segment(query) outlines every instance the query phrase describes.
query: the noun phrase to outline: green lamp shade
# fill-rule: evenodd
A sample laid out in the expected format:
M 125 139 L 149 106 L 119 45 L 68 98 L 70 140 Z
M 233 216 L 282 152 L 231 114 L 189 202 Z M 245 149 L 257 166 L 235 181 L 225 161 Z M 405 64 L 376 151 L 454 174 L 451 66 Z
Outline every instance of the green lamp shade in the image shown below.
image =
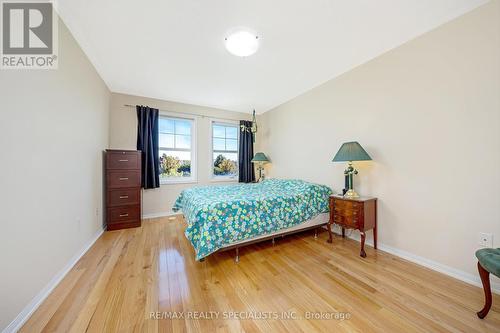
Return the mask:
M 260 152 L 259 152 L 255 154 L 255 155 L 251 161 L 252 162 L 269 162 L 269 160 L 264 153 Z
M 332 161 L 335 162 L 354 161 L 358 161 L 373 160 L 368 154 L 361 146 L 358 142 L 347 142 L 343 143 L 341 147 L 335 156 Z

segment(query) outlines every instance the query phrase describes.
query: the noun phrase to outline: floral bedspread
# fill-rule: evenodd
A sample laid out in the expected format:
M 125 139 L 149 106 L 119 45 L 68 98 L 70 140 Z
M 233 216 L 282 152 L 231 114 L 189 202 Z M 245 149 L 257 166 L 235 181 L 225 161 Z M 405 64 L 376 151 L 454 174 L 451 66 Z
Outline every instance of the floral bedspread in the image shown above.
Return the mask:
M 270 233 L 299 224 L 329 210 L 329 195 L 333 192 L 327 186 L 315 184 L 300 180 L 289 180 L 269 179 L 260 183 L 238 184 L 197 187 L 184 190 L 177 199 L 173 207 L 174 211 L 182 210 L 188 224 L 184 234 L 190 240 L 195 250 L 197 260 L 201 259 L 223 247 L 235 242 Z

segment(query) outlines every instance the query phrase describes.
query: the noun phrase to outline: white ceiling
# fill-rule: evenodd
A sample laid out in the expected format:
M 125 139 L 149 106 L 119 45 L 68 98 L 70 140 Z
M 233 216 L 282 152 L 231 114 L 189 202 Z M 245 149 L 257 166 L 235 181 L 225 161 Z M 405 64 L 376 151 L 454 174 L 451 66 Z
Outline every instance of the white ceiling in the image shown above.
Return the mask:
M 221 0 L 58 0 L 60 15 L 111 90 L 118 92 L 250 113 L 253 108 L 262 113 L 393 48 L 486 2 L 485 0 Z M 226 52 L 223 41 L 227 31 L 237 26 L 246 26 L 257 32 L 261 43 L 259 51 L 247 59 L 236 57 Z

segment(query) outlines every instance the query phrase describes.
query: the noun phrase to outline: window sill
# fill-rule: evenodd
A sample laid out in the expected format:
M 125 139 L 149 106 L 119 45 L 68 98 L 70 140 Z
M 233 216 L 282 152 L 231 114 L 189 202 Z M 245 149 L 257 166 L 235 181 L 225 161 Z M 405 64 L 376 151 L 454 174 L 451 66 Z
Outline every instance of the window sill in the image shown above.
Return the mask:
M 196 184 L 199 182 L 196 180 L 183 180 L 167 181 L 163 180 L 162 182 L 160 179 L 160 186 L 171 185 L 191 184 Z
M 216 178 L 212 177 L 214 178 L 210 178 L 210 182 L 236 182 L 236 183 L 238 182 L 238 178 Z

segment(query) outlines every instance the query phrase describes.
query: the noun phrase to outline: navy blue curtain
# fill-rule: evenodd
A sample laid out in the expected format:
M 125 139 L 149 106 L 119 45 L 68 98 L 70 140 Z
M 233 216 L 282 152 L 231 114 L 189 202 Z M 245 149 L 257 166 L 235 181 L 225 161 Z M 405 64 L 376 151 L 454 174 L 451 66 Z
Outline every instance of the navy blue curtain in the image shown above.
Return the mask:
M 138 123 L 137 150 L 142 151 L 142 187 L 145 189 L 160 188 L 159 172 L 160 174 L 159 155 L 159 134 L 158 130 L 159 114 L 159 110 L 145 106 L 136 105 Z
M 254 155 L 253 150 L 253 133 L 247 130 L 245 130 L 240 132 L 239 153 L 239 182 L 247 183 L 255 181 L 255 173 L 253 164 L 251 161 Z M 240 120 L 240 129 L 242 125 L 246 128 L 251 128 L 252 124 L 252 121 Z

